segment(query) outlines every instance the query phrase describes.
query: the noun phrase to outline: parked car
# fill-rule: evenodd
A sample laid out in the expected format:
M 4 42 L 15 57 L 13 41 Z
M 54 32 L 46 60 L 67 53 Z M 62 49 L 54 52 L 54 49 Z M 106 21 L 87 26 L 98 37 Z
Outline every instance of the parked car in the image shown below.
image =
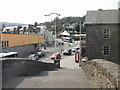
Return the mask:
M 75 43 L 76 45 L 80 43 L 80 41 L 75 41 Z
M 60 45 L 60 41 L 59 43 L 57 40 L 56 45 Z
M 53 60 L 57 59 L 61 59 L 61 55 L 59 54 L 55 54 L 51 56 L 52 61 Z
M 74 47 L 72 50 L 72 52 L 75 52 L 79 50 L 81 48 L 77 47 Z
M 38 60 L 39 56 L 36 54 L 30 54 L 28 57 L 29 60 Z
M 64 50 L 63 55 L 71 55 L 72 54 L 72 50 L 70 49 L 68 50 Z
M 64 42 L 62 42 L 61 45 L 64 45 Z
M 45 53 L 41 51 L 39 52 L 37 52 L 37 54 L 39 57 L 40 58 L 45 56 Z
M 69 39 L 65 39 L 64 42 L 69 42 Z

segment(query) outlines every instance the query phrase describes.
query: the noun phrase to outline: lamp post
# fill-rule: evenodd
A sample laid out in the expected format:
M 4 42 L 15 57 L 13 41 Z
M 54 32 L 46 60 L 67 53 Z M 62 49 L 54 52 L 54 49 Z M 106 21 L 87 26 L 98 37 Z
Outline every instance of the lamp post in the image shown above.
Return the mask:
M 56 54 L 56 18 L 61 15 L 57 13 L 52 12 L 54 13 L 47 14 L 49 15 L 43 15 L 46 16 L 50 16 L 54 14 L 55 16 L 56 14 L 55 21 L 55 49 L 54 53 Z
M 79 24 L 80 28 L 79 26 L 80 30 L 80 34 L 79 38 L 80 40 L 78 41 L 80 41 L 79 45 L 80 49 L 79 55 L 80 59 L 79 62 L 79 66 L 81 66 L 81 55 L 82 51 L 81 44 L 81 29 L 82 27 L 81 22 L 81 18 L 80 21 L 80 26 Z

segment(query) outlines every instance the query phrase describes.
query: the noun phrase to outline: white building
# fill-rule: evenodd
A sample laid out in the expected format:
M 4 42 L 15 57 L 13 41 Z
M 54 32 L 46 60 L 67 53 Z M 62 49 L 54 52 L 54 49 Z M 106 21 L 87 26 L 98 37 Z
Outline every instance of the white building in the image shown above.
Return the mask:
M 39 34 L 43 34 L 46 29 L 46 26 L 44 25 L 40 26 L 37 26 L 38 31 L 39 29 Z
M 50 44 L 52 44 L 53 39 L 52 34 L 53 33 L 47 30 L 45 30 L 43 34 L 45 37 L 45 41 L 46 41 Z

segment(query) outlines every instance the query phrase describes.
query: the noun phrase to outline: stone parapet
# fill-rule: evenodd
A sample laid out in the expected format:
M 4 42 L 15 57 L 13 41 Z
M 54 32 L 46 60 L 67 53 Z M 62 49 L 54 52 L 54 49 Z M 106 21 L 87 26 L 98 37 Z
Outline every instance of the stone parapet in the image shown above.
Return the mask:
M 93 60 L 85 60 L 87 61 L 83 63 L 82 66 L 83 71 L 85 72 L 88 77 L 92 82 L 95 87 L 98 88 L 116 88 L 120 87 L 119 82 L 119 76 L 118 69 L 119 65 L 116 64 L 109 61 L 108 61 L 101 59 L 95 59 Z
M 50 71 L 55 69 L 56 68 L 58 67 L 52 63 L 46 63 L 38 61 L 29 60 L 25 59 L 5 59 L 3 60 L 2 61 L 2 80 L 3 86 L 4 88 L 4 84 L 11 79 L 12 81 L 12 78 L 20 76 L 28 76 L 35 75 L 42 72 L 43 71 Z

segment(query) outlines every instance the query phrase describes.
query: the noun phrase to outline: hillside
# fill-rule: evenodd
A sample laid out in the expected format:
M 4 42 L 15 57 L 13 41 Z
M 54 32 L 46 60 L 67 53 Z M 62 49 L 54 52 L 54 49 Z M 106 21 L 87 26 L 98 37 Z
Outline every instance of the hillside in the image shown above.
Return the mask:
M 20 25 L 24 25 L 26 24 L 17 23 L 5 22 L 0 22 L 0 27 L 1 29 L 3 24 L 6 26 L 4 27 L 13 26 Z
M 83 24 L 85 20 L 85 16 L 82 17 L 65 17 L 61 19 L 57 18 L 56 17 L 56 21 L 57 25 L 56 23 L 57 27 L 56 25 L 57 33 L 58 33 L 62 31 L 70 29 L 68 30 L 71 31 L 74 33 L 74 31 L 78 31 L 79 33 L 79 29 L 80 25 L 79 27 L 80 21 L 81 19 L 82 24 Z M 54 27 L 55 21 L 54 20 L 50 22 L 40 23 L 41 26 L 42 24 L 47 26 L 47 29 L 53 31 L 54 33 Z M 82 27 L 82 32 L 86 32 L 85 29 L 85 27 Z M 69 28 L 67 27 L 71 25 L 72 26 L 74 26 L 74 28 Z

